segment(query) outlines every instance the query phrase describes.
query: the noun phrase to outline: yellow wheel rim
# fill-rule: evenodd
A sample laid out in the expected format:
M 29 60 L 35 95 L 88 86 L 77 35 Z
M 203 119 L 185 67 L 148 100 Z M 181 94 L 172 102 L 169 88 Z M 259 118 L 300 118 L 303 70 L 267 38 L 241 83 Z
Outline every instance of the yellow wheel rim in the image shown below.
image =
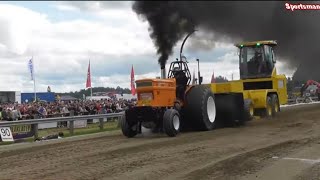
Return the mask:
M 267 110 L 268 111 L 268 115 L 271 116 L 272 114 L 272 108 L 269 104 Z
M 276 104 L 275 107 L 275 112 L 278 112 L 279 110 L 278 104 Z
M 252 117 L 254 114 L 254 109 L 252 105 L 250 105 L 250 107 L 249 112 Z

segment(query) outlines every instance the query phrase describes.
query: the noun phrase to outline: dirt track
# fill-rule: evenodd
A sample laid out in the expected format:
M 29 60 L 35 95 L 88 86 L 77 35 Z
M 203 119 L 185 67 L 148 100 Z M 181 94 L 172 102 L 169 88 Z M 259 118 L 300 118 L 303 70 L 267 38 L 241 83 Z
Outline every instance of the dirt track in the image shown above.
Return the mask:
M 120 132 L 107 133 L 87 138 L 78 138 L 38 143 L 31 145 L 16 145 L 8 147 L 0 147 L 0 179 L 127 179 L 220 179 L 320 179 L 320 151 L 320 117 L 320 104 L 304 106 L 295 106 L 282 111 L 275 120 L 256 120 L 249 122 L 247 126 L 239 128 L 228 128 L 215 130 L 208 132 L 196 132 L 184 133 L 175 138 L 169 138 L 164 135 L 144 135 L 131 139 L 124 138 Z

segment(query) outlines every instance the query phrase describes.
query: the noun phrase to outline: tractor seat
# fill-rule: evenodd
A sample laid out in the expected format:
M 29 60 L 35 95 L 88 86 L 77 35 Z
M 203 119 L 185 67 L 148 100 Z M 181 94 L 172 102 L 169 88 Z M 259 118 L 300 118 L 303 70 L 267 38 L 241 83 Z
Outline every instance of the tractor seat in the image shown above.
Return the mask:
M 187 85 L 188 79 L 185 73 L 181 70 L 180 71 L 176 71 L 174 75 L 175 79 L 176 79 L 177 85 Z

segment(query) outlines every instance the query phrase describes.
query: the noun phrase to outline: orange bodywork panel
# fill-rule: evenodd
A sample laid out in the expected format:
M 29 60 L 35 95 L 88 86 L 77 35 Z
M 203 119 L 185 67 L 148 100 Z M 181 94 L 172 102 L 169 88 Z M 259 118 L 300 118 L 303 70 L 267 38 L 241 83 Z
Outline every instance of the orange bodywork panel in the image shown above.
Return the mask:
M 137 80 L 136 82 L 137 100 L 138 98 L 137 105 L 138 106 L 142 106 L 163 107 L 171 107 L 173 106 L 176 99 L 176 81 L 173 77 L 169 79 L 145 79 Z

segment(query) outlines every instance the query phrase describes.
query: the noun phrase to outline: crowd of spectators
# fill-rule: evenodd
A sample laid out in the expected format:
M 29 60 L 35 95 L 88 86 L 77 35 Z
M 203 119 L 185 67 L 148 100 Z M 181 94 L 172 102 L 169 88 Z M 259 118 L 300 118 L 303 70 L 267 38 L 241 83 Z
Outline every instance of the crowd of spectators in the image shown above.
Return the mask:
M 58 117 L 69 116 L 71 111 L 74 116 L 81 115 L 86 115 L 101 114 L 121 112 L 130 106 L 134 106 L 136 102 L 135 98 L 131 100 L 121 99 L 118 100 L 114 99 L 108 99 L 104 100 L 87 100 L 67 101 L 45 102 L 44 101 L 18 104 L 19 103 L 8 103 L 0 104 L 0 120 L 12 121 L 16 120 L 33 119 L 41 118 Z

